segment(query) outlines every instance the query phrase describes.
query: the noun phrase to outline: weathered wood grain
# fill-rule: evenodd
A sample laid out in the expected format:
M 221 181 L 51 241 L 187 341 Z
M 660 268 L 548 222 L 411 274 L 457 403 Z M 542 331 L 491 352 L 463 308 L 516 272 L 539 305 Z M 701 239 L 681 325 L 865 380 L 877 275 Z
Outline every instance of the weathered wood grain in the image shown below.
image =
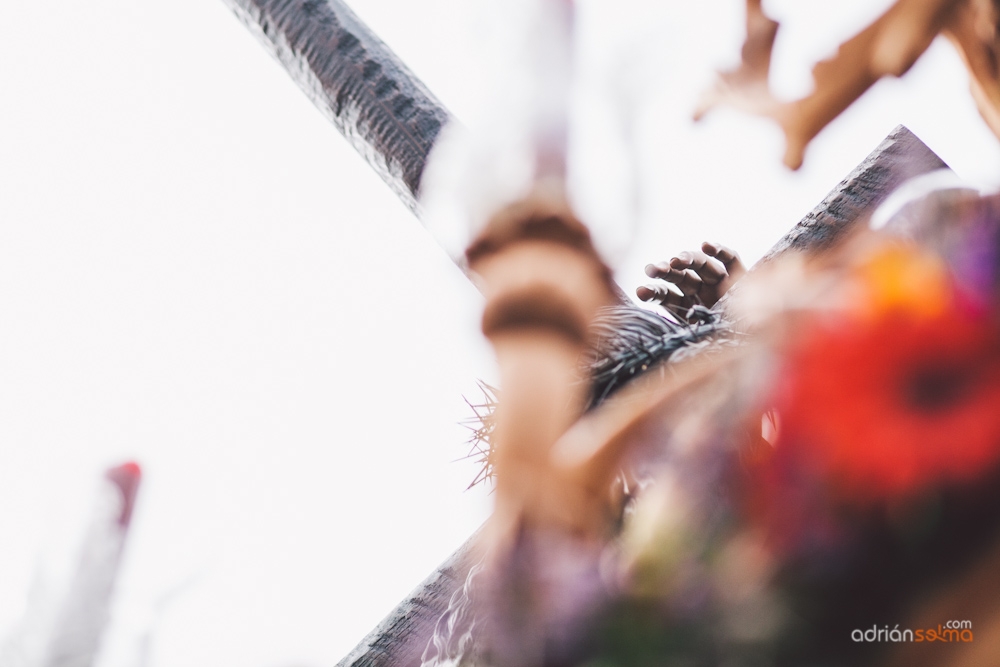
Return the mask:
M 428 154 L 440 130 L 452 116 L 423 84 L 399 59 L 341 0 L 224 0 L 271 54 L 276 57 L 303 91 L 369 163 L 409 209 L 419 216 L 417 197 Z
M 874 212 L 899 186 L 910 178 L 948 167 L 940 158 L 905 126 L 899 125 L 809 213 L 776 242 L 766 254 L 752 267 L 752 271 L 769 263 L 787 252 L 802 252 L 813 253 L 827 251 L 859 224 L 864 223 Z M 725 312 L 732 298 L 739 293 L 740 283 L 736 283 L 714 308 Z
M 808 214 L 777 242 L 757 264 L 761 266 L 788 251 L 821 251 L 828 248 L 859 222 L 869 216 L 900 184 L 913 177 L 948 166 L 906 127 L 899 125 L 877 147 Z
M 338 663 L 336 667 L 382 667 L 390 665 L 419 666 L 425 648 L 434 631 L 435 624 L 448 607 L 451 597 L 465 582 L 472 567 L 478 559 L 476 541 L 483 530 L 479 530 L 430 575 L 365 637 L 353 650 Z

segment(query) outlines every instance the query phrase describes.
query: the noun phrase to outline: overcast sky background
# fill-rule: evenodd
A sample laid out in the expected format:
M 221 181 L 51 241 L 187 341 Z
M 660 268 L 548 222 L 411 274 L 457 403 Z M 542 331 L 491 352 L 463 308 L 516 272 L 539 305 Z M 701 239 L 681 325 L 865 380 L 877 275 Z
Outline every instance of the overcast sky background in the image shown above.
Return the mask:
M 86 519 L 95 481 L 105 467 L 135 458 L 145 473 L 102 667 L 132 666 L 157 598 L 182 583 L 191 582 L 162 613 L 150 646 L 152 667 L 333 665 L 489 515 L 487 489 L 464 490 L 477 471 L 463 456 L 465 397 L 477 398 L 476 380 L 495 378 L 492 355 L 477 331 L 481 297 L 445 254 L 220 1 L 182 0 L 166 5 L 115 0 L 15 4 L 5 8 L 6 31 L 0 49 L 0 638 L 16 628 L 39 557 Z M 714 67 L 734 64 L 742 37 L 742 9 L 738 1 L 656 2 L 586 0 L 581 7 L 581 84 L 574 150 L 574 183 L 583 215 L 605 227 L 628 217 L 629 159 L 640 165 L 638 231 L 613 257 L 620 282 L 630 291 L 643 280 L 642 266 L 709 239 L 730 243 L 752 263 L 900 123 L 906 124 L 966 180 L 985 189 L 1000 184 L 1000 149 L 974 109 L 962 63 L 948 43 L 938 40 L 904 80 L 883 81 L 817 138 L 797 174 L 783 169 L 780 133 L 766 122 L 722 110 L 697 127 L 687 120 Z M 485 131 L 509 61 L 493 28 L 504 14 L 501 0 L 353 0 L 350 4 L 454 113 L 474 130 Z M 786 0 L 764 4 L 782 21 L 772 83 L 786 97 L 808 91 L 810 66 L 890 4 L 886 0 L 827 3 Z M 623 119 L 632 122 L 637 142 L 622 141 Z

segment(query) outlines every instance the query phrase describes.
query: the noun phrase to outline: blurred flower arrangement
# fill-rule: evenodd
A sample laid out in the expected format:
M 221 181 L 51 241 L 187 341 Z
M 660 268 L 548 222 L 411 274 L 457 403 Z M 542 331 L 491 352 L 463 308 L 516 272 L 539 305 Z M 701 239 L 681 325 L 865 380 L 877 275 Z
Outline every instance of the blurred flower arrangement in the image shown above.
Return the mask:
M 586 415 L 553 444 L 543 483 L 564 490 L 538 496 L 561 510 L 540 513 L 538 504 L 523 508 L 517 534 L 493 543 L 492 584 L 483 585 L 478 644 L 459 664 L 736 664 L 938 664 L 939 653 L 912 653 L 923 634 L 875 645 L 852 639 L 854 630 L 908 622 L 918 629 L 987 609 L 966 591 L 979 585 L 1000 593 L 985 573 L 997 570 L 1000 493 L 1000 198 L 947 191 L 911 205 L 895 217 L 908 223 L 903 231 L 862 231 L 821 257 L 787 256 L 751 273 L 723 309 L 668 318 L 614 308 L 597 317 L 581 375 L 593 381 Z M 604 488 L 604 527 L 589 534 L 564 518 L 576 512 L 595 515 L 594 504 L 572 504 L 582 490 Z M 535 652 L 523 652 L 519 637 L 525 623 L 536 623 Z M 634 333 L 625 343 L 609 345 L 601 327 Z M 761 315 L 761 295 L 779 305 Z M 523 588 L 514 601 L 508 595 L 515 580 Z M 573 601 L 573 614 L 561 608 L 560 599 Z
M 996 258 L 1000 243 L 1000 198 L 968 196 L 944 205 L 932 198 L 917 205 L 934 213 L 917 232 L 920 242 L 887 233 L 860 233 L 831 256 L 804 261 L 789 257 L 798 279 L 789 283 L 787 267 L 772 266 L 749 278 L 745 298 L 755 291 L 782 292 L 789 306 L 756 323 L 739 356 L 720 372 L 727 378 L 731 401 L 702 400 L 709 415 L 691 413 L 673 425 L 665 444 L 676 453 L 660 471 L 656 490 L 641 500 L 623 535 L 627 600 L 650 596 L 659 602 L 644 659 L 613 664 L 656 664 L 667 656 L 705 664 L 940 664 L 941 654 L 913 654 L 914 637 L 874 646 L 851 639 L 852 629 L 897 622 L 937 624 L 932 613 L 968 616 L 979 608 L 969 586 L 985 585 L 983 571 L 997 568 L 996 542 L 1000 535 L 1000 325 Z M 752 424 L 765 411 L 776 416 L 769 443 Z M 686 627 L 683 645 L 663 647 L 664 632 Z
M 782 419 L 782 432 L 775 450 L 782 456 L 795 457 L 797 466 L 814 468 L 843 497 L 859 501 L 906 497 L 937 484 L 969 482 L 1000 460 L 1000 350 L 997 323 L 954 283 L 942 261 L 926 251 L 891 242 L 881 245 L 846 277 L 842 288 L 851 293 L 851 302 L 838 314 L 820 313 L 802 325 L 807 328 L 788 352 L 775 402 Z

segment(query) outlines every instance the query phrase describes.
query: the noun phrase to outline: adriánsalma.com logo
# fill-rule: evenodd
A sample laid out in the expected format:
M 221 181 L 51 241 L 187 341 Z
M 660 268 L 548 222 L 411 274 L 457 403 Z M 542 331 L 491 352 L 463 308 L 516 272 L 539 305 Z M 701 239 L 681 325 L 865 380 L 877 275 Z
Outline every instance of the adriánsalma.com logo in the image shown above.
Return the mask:
M 854 642 L 866 642 L 870 643 L 891 642 L 973 642 L 972 621 L 956 621 L 952 620 L 935 628 L 917 629 L 900 629 L 898 624 L 894 627 L 873 625 L 870 629 L 852 629 L 851 638 Z

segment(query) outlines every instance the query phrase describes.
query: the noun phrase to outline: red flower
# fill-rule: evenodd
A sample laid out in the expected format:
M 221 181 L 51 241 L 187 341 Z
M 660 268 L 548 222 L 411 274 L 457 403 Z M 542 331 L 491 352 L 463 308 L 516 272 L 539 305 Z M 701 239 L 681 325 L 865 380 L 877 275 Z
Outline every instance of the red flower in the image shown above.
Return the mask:
M 946 278 L 928 269 L 926 256 L 911 255 L 896 249 L 879 255 L 859 271 L 860 281 L 851 287 L 860 304 L 836 322 L 818 320 L 790 354 L 776 400 L 782 424 L 774 461 L 787 471 L 789 462 L 804 467 L 808 477 L 820 480 L 826 489 L 845 499 L 869 500 L 905 497 L 932 486 L 970 481 L 1000 462 L 1000 330 L 989 317 L 963 309 Z M 900 281 L 907 271 L 914 271 L 921 280 Z M 928 299 L 928 285 L 933 285 L 933 299 Z M 919 289 L 904 289 L 908 285 L 919 285 Z

